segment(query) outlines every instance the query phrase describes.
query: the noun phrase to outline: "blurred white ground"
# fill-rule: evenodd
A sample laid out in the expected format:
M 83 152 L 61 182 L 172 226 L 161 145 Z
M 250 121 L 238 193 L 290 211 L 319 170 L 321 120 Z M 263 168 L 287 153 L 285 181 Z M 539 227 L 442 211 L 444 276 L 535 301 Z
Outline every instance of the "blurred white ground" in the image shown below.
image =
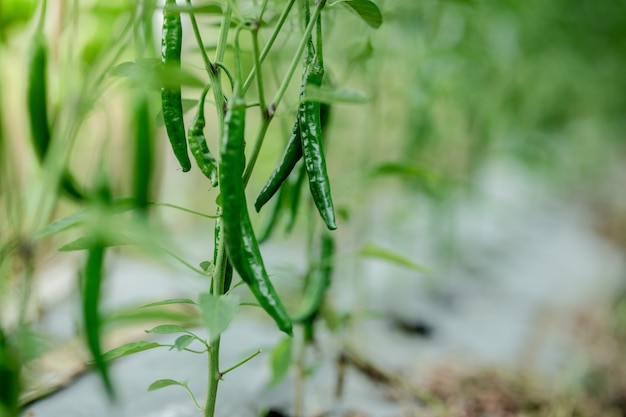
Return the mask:
M 348 343 L 376 365 L 420 383 L 426 380 L 440 366 L 467 367 L 495 366 L 513 370 L 534 370 L 571 384 L 586 363 L 574 335 L 578 319 L 604 311 L 624 284 L 625 268 L 623 254 L 595 233 L 590 212 L 524 176 L 510 164 L 491 165 L 479 178 L 478 193 L 460 200 L 445 212 L 425 209 L 422 199 L 378 191 L 368 202 L 369 211 L 359 225 L 347 225 L 339 232 L 340 254 L 352 254 L 367 241 L 398 251 L 433 269 L 432 275 L 425 275 L 375 259 L 339 261 L 335 270 L 332 303 L 357 313 L 357 318 L 342 335 L 320 339 L 320 352 L 309 352 L 318 367 L 306 384 L 306 415 L 318 415 L 325 411 L 360 410 L 367 416 L 399 416 L 410 404 L 394 401 L 375 383 L 353 369 L 347 370 L 343 399 L 334 399 L 336 377 L 334 364 L 339 343 Z M 121 397 L 115 406 L 107 404 L 95 374 L 87 374 L 65 389 L 26 408 L 36 416 L 95 417 L 105 416 L 140 417 L 183 417 L 200 415 L 182 389 L 173 387 L 146 393 L 148 384 L 159 378 L 186 379 L 200 399 L 205 386 L 206 358 L 159 349 L 121 359 L 111 367 Z M 218 417 L 253 417 L 265 406 L 290 411 L 294 388 L 293 375 L 272 389 L 266 386 L 270 378 L 269 350 L 282 336 L 267 320 L 244 314 L 223 334 L 222 363 L 228 366 L 255 349 L 264 348 L 264 353 L 226 376 L 219 390 Z M 174 269 L 119 255 L 109 261 L 110 275 L 106 287 L 107 307 L 126 306 L 165 298 L 192 297 L 205 285 Z M 267 265 L 281 286 L 303 258 L 302 249 L 291 244 L 271 243 L 263 247 Z M 46 327 L 58 335 L 70 335 L 78 316 L 70 301 L 55 308 L 46 318 Z M 423 322 L 433 330 L 429 337 L 418 337 L 402 331 L 394 323 L 395 318 L 410 323 Z M 71 267 L 64 272 L 55 271 L 55 282 L 66 282 L 60 293 L 72 289 L 61 276 L 74 276 Z M 447 251 L 436 250 L 446 243 L 433 235 L 438 229 L 448 231 Z M 192 257 L 210 249 L 193 243 L 188 248 Z

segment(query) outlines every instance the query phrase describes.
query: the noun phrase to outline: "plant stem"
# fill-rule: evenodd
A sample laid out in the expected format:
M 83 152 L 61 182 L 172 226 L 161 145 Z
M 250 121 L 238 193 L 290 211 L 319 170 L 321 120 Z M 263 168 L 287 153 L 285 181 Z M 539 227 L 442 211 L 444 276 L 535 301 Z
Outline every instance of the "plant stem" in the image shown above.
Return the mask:
M 235 369 L 246 363 L 255 357 L 259 355 L 262 351 L 263 350 L 259 349 L 258 350 L 241 361 L 234 365 L 221 372 L 220 371 L 220 376 L 223 376 Z
M 316 22 L 327 0 L 319 0 L 312 17 L 306 28 L 302 38 L 285 77 L 271 105 L 266 111 L 266 117 L 263 118 L 260 128 L 243 177 L 244 185 L 248 182 L 261 149 L 265 136 L 277 107 L 285 93 L 301 59 Z M 261 56 L 259 56 L 259 62 L 261 62 Z M 260 66 L 257 70 L 259 72 Z
M 253 40 L 253 53 L 255 65 L 255 68 L 257 68 L 257 87 L 259 99 L 261 115 L 262 119 L 265 119 L 267 117 L 268 113 L 266 106 L 264 89 L 263 82 L 262 71 L 262 67 L 260 61 L 259 45 L 258 38 L 258 34 L 260 22 L 258 20 L 255 26 L 251 32 Z
M 218 386 L 221 376 L 219 369 L 219 359 L 220 337 L 217 337 L 210 345 L 209 355 L 208 382 L 207 395 L 204 410 L 204 417 L 214 417 L 217 395 Z M 224 280 L 227 262 L 224 241 L 224 229 L 220 227 L 218 254 L 216 262 L 215 272 L 213 284 L 213 290 L 215 295 L 223 295 L 224 291 Z
M 216 106 L 218 123 L 218 138 L 221 138 L 223 132 L 224 118 L 224 98 L 221 83 L 221 77 L 217 67 L 210 60 L 206 51 L 197 23 L 194 12 L 189 12 L 189 15 L 194 33 L 205 67 L 205 69 L 209 77 L 213 91 L 215 106 Z M 222 61 L 228 35 L 228 28 L 230 24 L 231 9 L 229 4 L 223 17 L 222 24 L 219 36 L 219 41 L 216 53 L 216 61 L 220 62 Z M 192 6 L 191 0 L 187 0 L 187 5 Z
M 282 12 L 269 40 L 261 52 L 259 58 L 259 64 L 263 63 L 273 45 L 285 22 L 292 7 L 296 0 L 289 0 Z M 245 94 L 245 93 L 251 85 L 254 77 L 257 71 L 257 65 L 255 64 L 247 78 L 244 83 L 242 89 L 242 93 Z
M 317 20 L 320 15 L 322 9 L 326 3 L 326 0 L 319 0 L 319 1 L 309 22 L 306 28 L 295 55 L 294 56 L 286 75 L 272 103 L 273 107 L 278 107 L 278 106 L 288 87 L 292 77 L 295 72 L 303 54 Z
M 262 144 L 270 123 L 274 115 L 269 114 L 269 116 L 262 119 L 263 120 L 254 143 L 254 147 L 251 154 L 244 173 L 243 180 L 245 186 L 249 180 L 259 154 Z
M 221 337 L 218 336 L 211 344 L 209 352 L 208 377 L 208 383 L 207 394 L 204 409 L 204 417 L 214 417 L 217 397 L 217 392 L 220 379 L 219 365 L 220 343 Z M 224 229 L 220 228 L 218 253 L 216 261 L 214 278 L 213 279 L 213 293 L 218 296 L 224 295 L 224 284 L 227 260 L 224 239 Z M 222 90 L 220 73 L 217 67 L 211 67 L 213 74 L 211 78 L 218 119 L 218 139 L 221 147 L 221 140 L 224 132 L 225 102 Z M 215 61 L 218 62 L 223 62 L 224 55 L 227 44 L 228 35 L 232 12 L 231 1 L 226 3 L 226 9 L 222 19 Z
M 293 417 L 301 417 L 303 414 L 303 398 L 304 392 L 306 351 L 307 345 L 303 334 L 299 351 L 296 360 L 295 390 L 294 397 L 294 408 Z

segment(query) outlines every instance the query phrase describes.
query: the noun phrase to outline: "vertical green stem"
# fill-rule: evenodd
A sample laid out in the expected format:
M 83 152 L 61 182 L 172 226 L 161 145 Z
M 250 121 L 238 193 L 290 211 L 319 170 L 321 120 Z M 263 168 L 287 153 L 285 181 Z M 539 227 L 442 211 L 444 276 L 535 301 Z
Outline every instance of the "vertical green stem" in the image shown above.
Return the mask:
M 219 365 L 220 345 L 221 337 L 217 337 L 211 344 L 209 351 L 208 382 L 207 395 L 204 410 L 204 417 L 214 417 L 216 404 L 218 387 L 221 376 L 219 369 Z M 218 137 L 220 142 L 224 132 L 225 104 L 224 96 L 222 91 L 220 71 L 214 66 L 210 66 L 213 73 L 211 77 L 212 86 L 218 119 Z M 224 282 L 227 262 L 223 228 L 221 228 L 219 238 L 218 257 L 217 255 L 215 273 L 213 281 L 213 290 L 215 295 L 219 296 L 224 294 Z M 228 36 L 232 13 L 232 6 L 230 0 L 226 5 L 226 9 L 222 19 L 216 53 L 215 61 L 222 62 L 227 45 Z
M 210 60 L 206 52 L 194 13 L 190 11 L 189 15 L 194 33 L 205 67 L 205 69 L 209 77 L 213 91 L 214 99 L 217 111 L 218 127 L 218 137 L 222 136 L 224 121 L 224 97 L 221 82 L 221 77 L 217 68 Z M 223 58 L 224 49 L 226 48 L 226 42 L 228 35 L 228 27 L 230 24 L 230 7 L 228 7 L 223 18 L 222 25 L 219 37 L 219 41 L 216 60 L 220 62 Z M 191 0 L 185 0 L 190 7 L 192 4 Z M 225 30 L 223 25 L 227 25 Z
M 310 21 L 307 25 L 303 36 L 285 77 L 273 101 L 273 106 L 278 107 L 278 106 L 288 87 L 292 77 L 296 70 L 299 64 L 312 32 L 317 20 L 320 15 L 321 11 L 326 4 L 326 0 L 320 0 L 316 7 Z
M 289 0 L 282 12 L 275 27 L 269 40 L 261 52 L 259 58 L 259 64 L 262 64 L 272 47 L 286 20 L 292 7 L 296 0 Z M 242 90 L 243 95 L 248 89 L 252 83 L 253 79 L 256 74 L 258 66 L 256 64 L 252 69 L 246 80 L 243 85 Z
M 258 36 L 260 21 L 257 21 L 255 26 L 252 31 L 253 45 L 253 53 L 255 65 L 255 68 L 257 68 L 257 87 L 259 99 L 261 115 L 262 118 L 266 118 L 268 113 L 266 106 L 261 64 L 260 59 Z
M 204 410 L 204 417 L 214 417 L 217 397 L 218 386 L 221 376 L 219 369 L 220 337 L 212 342 L 209 351 L 208 382 L 207 395 Z M 223 228 L 220 229 L 218 254 L 216 262 L 215 274 L 213 284 L 214 295 L 223 295 L 224 291 L 224 280 L 226 268 L 226 255 L 224 241 Z

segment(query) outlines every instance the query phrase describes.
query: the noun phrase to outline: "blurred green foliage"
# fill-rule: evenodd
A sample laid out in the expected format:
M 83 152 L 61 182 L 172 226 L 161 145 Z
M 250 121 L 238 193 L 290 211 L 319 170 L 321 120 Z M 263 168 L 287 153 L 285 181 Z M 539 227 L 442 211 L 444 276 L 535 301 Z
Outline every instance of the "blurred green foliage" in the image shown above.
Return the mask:
M 448 177 L 462 180 L 470 178 L 487 158 L 503 156 L 520 161 L 537 173 L 546 173 L 546 180 L 564 180 L 572 184 L 595 179 L 602 174 L 616 154 L 623 151 L 626 105 L 626 54 L 626 2 L 564 1 L 468 1 L 385 2 L 387 23 L 393 28 L 391 35 L 397 46 L 389 48 L 384 57 L 406 71 L 407 77 L 398 88 L 405 88 L 399 92 L 407 104 L 407 134 L 401 153 L 408 160 L 422 166 L 434 169 Z M 405 62 L 399 62 L 398 49 L 404 49 L 410 56 Z

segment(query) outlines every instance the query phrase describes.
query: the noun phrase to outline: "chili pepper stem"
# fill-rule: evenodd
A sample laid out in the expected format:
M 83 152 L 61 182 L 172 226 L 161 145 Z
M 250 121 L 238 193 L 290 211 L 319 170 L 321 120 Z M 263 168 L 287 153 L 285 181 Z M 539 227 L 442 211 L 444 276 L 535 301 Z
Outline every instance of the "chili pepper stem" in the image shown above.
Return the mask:
M 320 0 L 316 7 L 312 18 L 306 28 L 302 38 L 285 77 L 271 105 L 267 110 L 266 118 L 264 116 L 248 163 L 244 175 L 244 185 L 247 183 L 252 173 L 270 123 L 272 121 L 274 112 L 285 93 L 292 78 L 301 59 L 318 17 L 320 16 L 321 11 L 327 0 Z M 256 71 L 260 71 L 261 56 L 259 56 L 259 67 Z
M 259 58 L 259 64 L 262 64 L 265 59 L 269 53 L 283 26 L 296 0 L 289 0 L 282 12 L 274 29 L 268 41 L 261 52 Z M 248 89 L 251 85 L 256 74 L 258 66 L 255 64 L 245 81 L 242 88 L 242 93 L 245 94 Z
M 248 164 L 246 165 L 246 169 L 243 177 L 244 185 L 246 185 L 251 175 L 255 165 L 258 157 L 266 134 L 270 123 L 273 118 L 273 115 L 269 115 L 268 117 L 264 118 L 258 132 L 257 136 L 255 140 L 253 149 L 250 155 Z
M 276 94 L 272 103 L 273 107 L 278 107 L 279 104 L 287 90 L 290 82 L 299 64 L 317 20 L 320 15 L 321 11 L 326 4 L 326 0 L 319 0 L 319 3 L 317 4 L 313 14 L 306 28 L 302 38 L 285 77 Z
M 218 336 L 211 344 L 208 354 L 209 356 L 208 379 L 207 395 L 204 410 L 204 417 L 214 417 L 219 382 L 222 376 L 219 370 L 219 360 L 220 340 L 222 339 Z M 226 269 L 226 251 L 224 243 L 224 231 L 222 227 L 220 231 L 218 253 L 215 268 L 215 274 L 213 280 L 213 290 L 215 295 L 223 295 L 224 291 L 224 281 Z

